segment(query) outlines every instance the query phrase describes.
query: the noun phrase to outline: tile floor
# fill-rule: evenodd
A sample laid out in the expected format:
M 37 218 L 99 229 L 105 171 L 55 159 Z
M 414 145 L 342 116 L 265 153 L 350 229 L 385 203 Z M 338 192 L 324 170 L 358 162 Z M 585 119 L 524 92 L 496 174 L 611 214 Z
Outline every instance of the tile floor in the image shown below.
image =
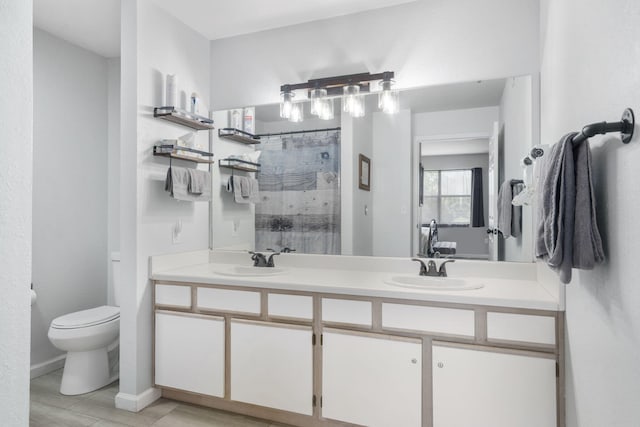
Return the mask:
M 168 400 L 162 398 L 138 413 L 115 409 L 114 398 L 118 391 L 118 382 L 114 383 L 94 392 L 78 396 L 64 396 L 59 393 L 59 387 L 62 375 L 62 369 L 31 380 L 31 388 L 30 427 L 70 427 L 81 426 L 104 427 L 136 427 L 140 426 L 175 427 L 287 427 L 283 425 L 231 413 Z

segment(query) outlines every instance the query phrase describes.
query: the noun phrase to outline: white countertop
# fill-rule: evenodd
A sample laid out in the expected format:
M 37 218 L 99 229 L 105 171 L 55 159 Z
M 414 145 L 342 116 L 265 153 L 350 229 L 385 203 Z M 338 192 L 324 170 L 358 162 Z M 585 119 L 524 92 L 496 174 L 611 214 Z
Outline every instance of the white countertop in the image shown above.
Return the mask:
M 456 276 L 454 267 L 450 268 L 450 277 L 459 277 L 483 283 L 484 288 L 472 290 L 425 290 L 401 287 L 384 283 L 392 276 L 402 274 L 417 274 L 416 266 L 412 264 L 412 273 L 395 271 L 371 271 L 374 269 L 330 268 L 326 264 L 318 268 L 277 264 L 286 271 L 280 275 L 266 276 L 232 276 L 219 274 L 215 271 L 224 271 L 236 265 L 251 266 L 245 259 L 244 264 L 220 262 L 205 262 L 197 264 L 177 266 L 166 263 L 160 268 L 158 261 L 152 270 L 151 279 L 159 281 L 170 281 L 222 285 L 245 286 L 249 287 L 339 294 L 466 304 L 559 311 L 563 311 L 563 307 L 558 298 L 551 293 L 537 281 L 526 274 L 521 275 L 527 279 L 475 276 L 469 273 L 470 268 L 458 268 L 465 273 Z

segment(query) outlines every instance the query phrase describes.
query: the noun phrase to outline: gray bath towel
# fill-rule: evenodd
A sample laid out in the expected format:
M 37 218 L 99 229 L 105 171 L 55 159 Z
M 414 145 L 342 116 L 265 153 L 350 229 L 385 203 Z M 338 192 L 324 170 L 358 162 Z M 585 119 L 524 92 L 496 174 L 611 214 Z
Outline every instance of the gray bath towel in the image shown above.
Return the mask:
M 573 248 L 576 195 L 575 170 L 572 139 L 575 133 L 566 134 L 558 143 L 553 146 L 549 155 L 546 159 L 545 169 L 541 176 L 542 183 L 538 186 L 540 197 L 540 216 L 538 226 L 536 242 L 536 256 L 545 260 L 550 267 L 559 274 L 560 280 L 564 283 L 569 283 L 571 279 L 571 271 L 573 264 Z
M 589 142 L 585 141 L 574 149 L 576 180 L 576 191 L 574 237 L 573 242 L 573 267 L 581 269 L 592 269 L 598 263 L 604 261 L 604 253 L 601 239 L 596 220 L 595 198 L 592 180 L 591 157 Z
M 512 234 L 511 226 L 512 224 L 512 188 L 509 180 L 505 180 L 499 189 L 498 200 L 498 211 L 497 228 L 502 234 L 505 239 L 509 238 Z
M 172 197 L 178 200 L 187 201 L 211 201 L 211 191 L 204 192 L 201 194 L 193 194 L 189 193 L 188 188 L 190 177 L 189 168 L 171 167 L 168 170 L 165 185 L 165 191 L 169 192 Z

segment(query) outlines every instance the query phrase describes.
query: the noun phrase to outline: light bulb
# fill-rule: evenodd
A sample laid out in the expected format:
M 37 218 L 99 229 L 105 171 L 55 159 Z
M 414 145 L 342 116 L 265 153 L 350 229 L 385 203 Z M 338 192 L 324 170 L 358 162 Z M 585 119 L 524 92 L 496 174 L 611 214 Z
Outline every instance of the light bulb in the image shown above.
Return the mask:
M 292 106 L 291 111 L 289 119 L 290 122 L 302 122 L 304 118 L 303 109 L 303 103 L 301 102 L 296 102 L 292 104 Z
M 287 119 L 290 118 L 293 105 L 293 100 L 294 94 L 289 91 L 284 91 L 280 94 L 282 98 L 280 106 L 280 117 Z
M 327 89 L 317 88 L 311 90 L 310 93 L 311 102 L 310 113 L 313 115 L 320 116 L 322 112 L 324 103 L 326 101 Z
M 334 117 L 334 100 L 332 99 L 325 99 L 322 105 L 321 110 L 319 116 L 320 119 L 325 120 L 332 120 Z
M 352 113 L 357 107 L 358 100 L 359 96 L 360 88 L 358 85 L 348 85 L 343 87 L 343 111 L 348 113 Z
M 394 81 L 389 79 L 390 80 L 383 80 L 381 84 L 382 86 L 382 90 L 379 94 L 378 106 L 384 113 L 391 114 L 396 114 L 399 110 L 399 96 L 398 91 L 392 90 L 391 87 Z

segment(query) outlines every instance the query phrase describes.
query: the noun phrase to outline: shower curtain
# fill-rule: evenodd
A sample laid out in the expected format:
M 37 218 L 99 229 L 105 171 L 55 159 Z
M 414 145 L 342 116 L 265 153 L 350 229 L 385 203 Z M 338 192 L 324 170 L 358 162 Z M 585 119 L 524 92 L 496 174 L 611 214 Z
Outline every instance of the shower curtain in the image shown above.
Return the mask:
M 264 251 L 268 248 L 279 250 L 289 248 L 301 253 L 326 254 L 340 254 L 340 131 L 319 132 L 262 138 L 261 170 L 256 176 L 259 182 L 260 200 L 255 209 L 256 249 Z

